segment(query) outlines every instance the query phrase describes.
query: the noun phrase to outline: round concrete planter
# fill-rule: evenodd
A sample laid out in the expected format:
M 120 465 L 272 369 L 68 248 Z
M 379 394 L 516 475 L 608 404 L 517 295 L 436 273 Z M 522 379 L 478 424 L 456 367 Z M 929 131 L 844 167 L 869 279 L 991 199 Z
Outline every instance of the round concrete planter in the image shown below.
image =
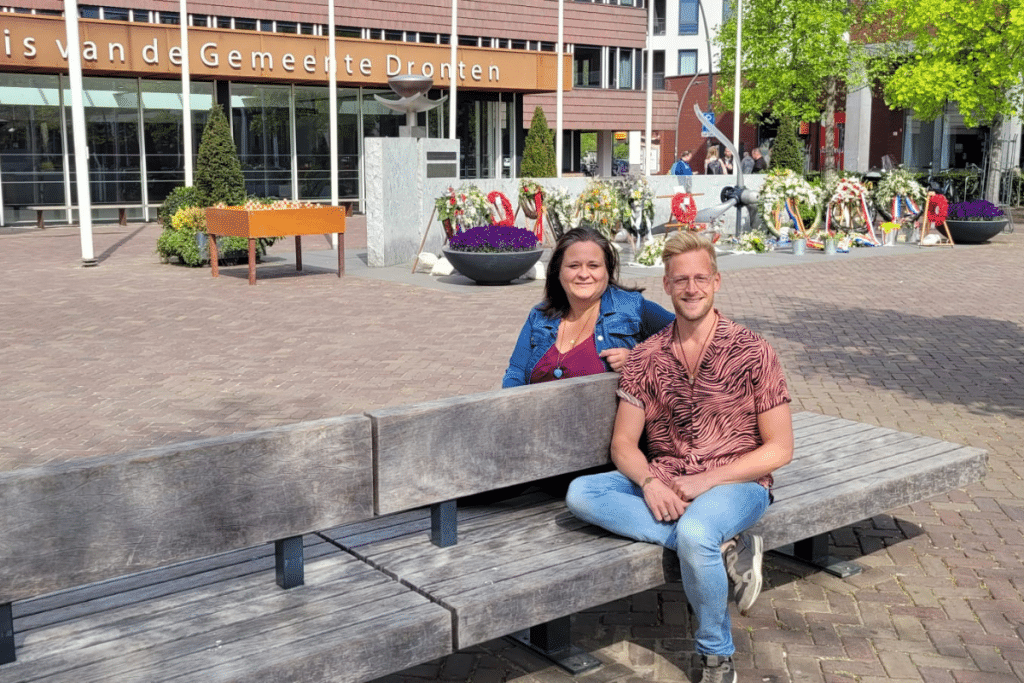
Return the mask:
M 540 258 L 544 250 L 539 248 L 530 251 L 512 252 L 468 252 L 443 249 L 446 258 L 458 272 L 482 285 L 496 285 L 507 284 L 528 272 Z
M 995 220 L 947 220 L 946 224 L 955 243 L 983 243 L 1001 232 L 1007 225 L 1008 219 L 1002 218 Z

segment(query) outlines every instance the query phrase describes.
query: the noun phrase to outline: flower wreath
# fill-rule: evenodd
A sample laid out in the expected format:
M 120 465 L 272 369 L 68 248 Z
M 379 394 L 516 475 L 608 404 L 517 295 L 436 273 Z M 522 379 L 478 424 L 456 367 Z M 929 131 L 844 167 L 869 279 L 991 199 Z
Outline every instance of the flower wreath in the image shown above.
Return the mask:
M 500 199 L 502 211 L 504 215 L 503 219 L 494 221 L 494 225 L 510 226 L 514 225 L 514 219 L 513 208 L 510 201 L 504 193 L 497 191 L 492 191 L 487 196 L 487 200 L 496 207 Z
M 948 215 L 948 202 L 944 195 L 940 194 L 934 194 L 929 197 L 928 204 L 927 220 L 931 223 L 937 225 L 945 222 Z
M 673 216 L 678 223 L 686 225 L 692 224 L 696 217 L 697 213 L 697 208 L 693 195 L 686 193 L 676 193 L 673 198 L 671 208 Z

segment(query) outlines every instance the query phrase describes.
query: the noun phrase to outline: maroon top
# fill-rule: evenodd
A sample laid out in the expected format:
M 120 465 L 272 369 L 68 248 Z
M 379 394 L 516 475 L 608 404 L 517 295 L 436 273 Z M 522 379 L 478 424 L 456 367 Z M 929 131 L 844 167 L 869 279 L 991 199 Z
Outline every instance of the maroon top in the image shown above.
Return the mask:
M 635 347 L 622 370 L 618 392 L 621 398 L 644 410 L 650 471 L 668 484 L 674 476 L 699 473 L 732 462 L 763 444 L 756 419 L 758 415 L 791 400 L 779 358 L 765 340 L 745 327 L 719 316 L 718 324 L 691 386 L 686 369 L 672 351 L 674 324 Z M 773 481 L 770 474 L 757 481 L 770 489 Z
M 537 363 L 532 371 L 530 382 L 532 384 L 571 377 L 579 377 L 607 372 L 607 367 L 597 352 L 593 333 L 588 338 L 574 347 L 564 354 L 560 354 L 554 344 L 549 349 Z M 561 375 L 556 375 L 558 368 L 562 369 Z

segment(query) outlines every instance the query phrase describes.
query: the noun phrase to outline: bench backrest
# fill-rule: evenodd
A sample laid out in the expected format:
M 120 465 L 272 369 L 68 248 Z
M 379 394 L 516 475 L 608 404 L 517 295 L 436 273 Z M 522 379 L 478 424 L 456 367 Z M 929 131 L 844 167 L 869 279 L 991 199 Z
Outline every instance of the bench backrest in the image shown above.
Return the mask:
M 375 495 L 377 514 L 385 514 L 425 506 L 495 489 L 595 467 L 609 462 L 611 436 L 617 404 L 615 392 L 619 375 L 610 373 L 601 375 L 553 382 L 511 390 L 503 389 L 366 413 L 372 421 L 377 476 Z
M 72 586 L 289 537 L 372 516 L 372 445 L 370 420 L 363 416 L 347 416 L 115 455 L 96 457 L 0 473 L 0 588 L 0 604 Z

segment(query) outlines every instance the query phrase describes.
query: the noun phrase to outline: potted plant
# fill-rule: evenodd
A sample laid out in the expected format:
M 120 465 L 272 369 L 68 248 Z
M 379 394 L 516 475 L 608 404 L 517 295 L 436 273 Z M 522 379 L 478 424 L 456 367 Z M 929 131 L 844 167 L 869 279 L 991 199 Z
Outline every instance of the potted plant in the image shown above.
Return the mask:
M 488 285 L 507 284 L 529 271 L 540 258 L 544 250 L 538 246 L 537 237 L 532 231 L 514 226 L 483 225 L 473 227 L 452 236 L 447 247 L 442 250 L 449 262 L 458 272 L 480 284 Z
M 985 242 L 1005 229 L 1010 220 L 999 207 L 984 199 L 953 204 L 949 209 L 946 224 L 955 243 L 980 243 Z

